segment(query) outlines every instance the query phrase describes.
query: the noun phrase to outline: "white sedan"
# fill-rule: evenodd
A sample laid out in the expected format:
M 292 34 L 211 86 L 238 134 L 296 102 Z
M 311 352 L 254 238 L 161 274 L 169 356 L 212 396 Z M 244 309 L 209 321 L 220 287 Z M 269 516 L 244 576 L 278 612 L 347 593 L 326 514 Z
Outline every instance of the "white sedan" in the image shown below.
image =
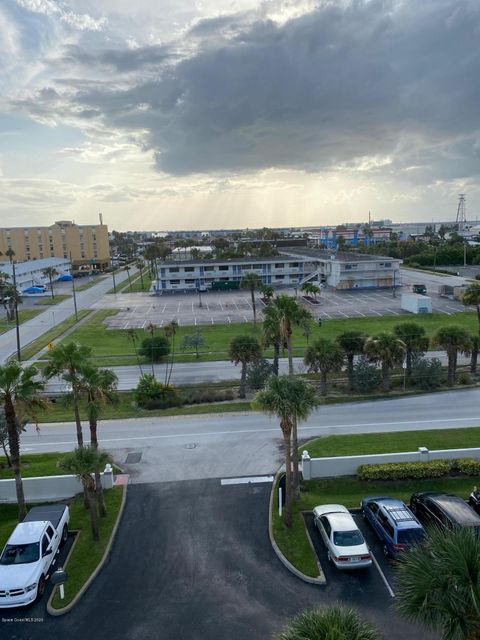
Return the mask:
M 341 505 L 332 504 L 317 506 L 313 510 L 315 524 L 326 546 L 329 560 L 339 569 L 357 569 L 369 567 L 372 563 L 371 555 L 363 536 L 347 508 Z

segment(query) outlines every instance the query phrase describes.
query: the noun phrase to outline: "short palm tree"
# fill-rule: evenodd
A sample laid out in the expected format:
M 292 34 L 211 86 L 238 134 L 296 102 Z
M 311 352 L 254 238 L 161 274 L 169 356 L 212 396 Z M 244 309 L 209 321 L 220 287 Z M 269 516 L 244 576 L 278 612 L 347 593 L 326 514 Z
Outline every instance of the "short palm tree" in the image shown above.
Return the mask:
M 471 352 L 470 369 L 470 373 L 476 375 L 477 371 L 477 367 L 478 355 L 480 351 L 480 335 L 471 335 Z
M 298 459 L 298 449 L 294 447 L 292 453 L 292 437 L 293 425 L 302 420 L 306 420 L 318 403 L 318 399 L 312 386 L 301 378 L 297 378 L 287 375 L 271 376 L 265 389 L 256 394 L 253 402 L 253 406 L 271 415 L 276 415 L 279 419 L 284 441 L 286 484 L 284 519 L 286 525 L 291 527 L 292 519 L 292 504 L 295 491 L 292 475 L 292 456 Z
M 229 347 L 229 356 L 232 362 L 236 365 L 241 364 L 241 376 L 239 392 L 239 398 L 245 398 L 246 394 L 246 383 L 247 365 L 261 358 L 262 352 L 261 347 L 257 339 L 253 336 L 247 334 L 243 335 L 237 336 L 231 340 Z
M 405 352 L 405 346 L 403 342 L 395 336 L 389 333 L 383 332 L 374 337 L 371 337 L 366 340 L 364 348 L 365 355 L 373 362 L 379 362 L 381 365 L 383 390 L 387 392 L 390 390 L 390 371 L 396 366 L 401 366 Z
M 480 283 L 473 283 L 468 286 L 464 293 L 462 301 L 466 305 L 471 305 L 476 307 L 478 324 L 478 331 L 480 336 Z
M 38 369 L 33 366 L 22 367 L 17 361 L 12 359 L 0 366 L 0 401 L 3 406 L 7 432 L 9 452 L 14 474 L 17 500 L 19 521 L 22 521 L 26 514 L 25 501 L 21 473 L 19 425 L 23 424 L 26 417 L 35 417 L 36 411 L 46 405 L 40 394 L 44 387 L 43 383 L 37 379 Z
M 304 611 L 289 622 L 283 631 L 276 636 L 276 640 L 381 640 L 382 636 L 375 627 L 361 617 L 357 611 L 349 607 L 335 605 Z
M 100 369 L 90 364 L 86 364 L 80 371 L 80 377 L 79 381 L 80 389 L 86 400 L 86 407 L 90 430 L 91 446 L 98 450 L 97 425 L 103 407 L 108 404 L 115 404 L 118 400 L 117 389 L 118 379 L 116 374 L 112 370 L 104 369 Z M 96 493 L 99 506 L 99 512 L 102 517 L 106 516 L 106 510 L 100 476 L 100 471 L 98 470 L 95 477 Z
M 139 356 L 137 345 L 137 339 L 138 341 L 136 330 L 132 328 L 126 329 L 126 333 L 128 341 L 132 343 L 135 352 L 138 368 L 139 366 L 140 375 L 143 375 L 143 372 Z
M 339 344 L 325 338 L 320 338 L 307 348 L 304 357 L 304 362 L 307 366 L 310 372 L 316 373 L 320 373 L 320 391 L 322 396 L 327 395 L 327 379 L 329 373 L 341 370 L 344 362 L 344 353 Z
M 170 369 L 167 361 L 166 367 L 168 372 L 165 383 L 167 386 L 170 384 L 171 376 L 173 371 L 175 355 L 175 338 L 179 328 L 178 322 L 174 319 L 164 327 L 165 336 L 171 340 L 171 346 L 172 344 L 171 353 Z
M 247 272 L 242 278 L 240 284 L 241 288 L 249 289 L 252 303 L 253 318 L 254 326 L 256 323 L 256 312 L 255 291 L 259 289 L 262 285 L 262 281 L 261 277 L 257 274 L 253 272 Z
M 448 364 L 448 369 L 447 378 L 449 386 L 453 386 L 455 382 L 455 378 L 457 366 L 458 353 L 469 354 L 471 349 L 471 342 L 469 332 L 457 325 L 447 325 L 438 330 L 433 339 L 433 343 L 439 346 L 445 350 L 447 354 Z
M 91 354 L 91 349 L 76 342 L 68 342 L 70 343 L 56 345 L 47 355 L 47 364 L 44 369 L 44 378 L 49 379 L 56 376 L 60 376 L 72 387 L 72 402 L 75 419 L 77 435 L 77 442 L 79 447 L 83 447 L 83 435 L 79 407 L 80 389 L 79 372 L 89 361 Z
M 78 477 L 82 481 L 90 515 L 92 537 L 95 541 L 99 541 L 99 527 L 95 497 L 95 481 L 93 475 L 99 475 L 100 472 L 110 460 L 109 454 L 89 445 L 77 448 L 62 458 L 58 464 L 61 468 Z
M 274 288 L 270 285 L 261 285 L 260 290 L 264 299 L 269 303 L 274 296 Z
M 144 289 L 144 284 L 143 271 L 145 267 L 145 265 L 144 261 L 140 259 L 136 261 L 135 265 L 139 272 L 141 282 L 141 286 L 142 292 Z
M 472 640 L 480 637 L 480 540 L 473 527 L 463 527 L 451 531 L 431 530 L 425 544 L 414 548 L 406 554 L 399 566 L 397 584 L 397 606 L 401 614 L 411 621 L 420 623 L 434 631 L 439 632 L 443 640 Z
M 394 326 L 393 332 L 395 336 L 403 342 L 405 346 L 406 372 L 407 377 L 411 377 L 413 359 L 422 357 L 429 347 L 429 340 L 427 336 L 424 327 L 414 322 L 405 322 Z
M 49 279 L 51 294 L 52 299 L 54 299 L 53 283 L 53 278 L 54 278 L 58 275 L 58 271 L 53 267 L 46 267 L 42 272 L 43 275 Z
M 354 330 L 346 331 L 336 337 L 336 341 L 342 349 L 346 357 L 347 365 L 347 372 L 349 383 L 349 390 L 352 391 L 353 387 L 354 361 L 355 356 L 363 354 L 363 352 L 366 336 L 362 332 Z

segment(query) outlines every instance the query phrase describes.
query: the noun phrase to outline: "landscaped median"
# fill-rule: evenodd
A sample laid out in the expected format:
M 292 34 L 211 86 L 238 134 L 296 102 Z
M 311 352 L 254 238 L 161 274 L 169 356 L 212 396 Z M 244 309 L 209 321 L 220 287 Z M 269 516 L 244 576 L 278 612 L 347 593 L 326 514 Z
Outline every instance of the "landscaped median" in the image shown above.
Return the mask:
M 378 480 L 359 480 L 357 476 L 340 477 L 303 481 L 299 498 L 294 505 L 291 529 L 285 526 L 278 513 L 278 482 L 274 483 L 272 491 L 271 527 L 276 544 L 284 556 L 298 571 L 310 578 L 318 576 L 317 560 L 307 535 L 302 512 L 311 512 L 315 506 L 325 504 L 340 504 L 350 508 L 358 508 L 363 497 L 370 496 L 387 496 L 400 499 L 408 503 L 413 492 L 431 490 L 452 493 L 467 499 L 474 485 L 480 485 L 480 475 L 459 475 L 453 476 L 445 476 L 428 479 Z M 308 450 L 311 456 L 321 457 L 410 451 L 422 445 L 430 449 L 441 448 L 465 448 L 478 446 L 480 435 L 480 427 L 461 429 L 432 430 L 413 432 L 382 433 L 340 436 L 330 436 L 316 439 L 301 447 Z M 468 474 L 476 469 L 477 463 L 470 465 L 465 463 L 464 467 Z

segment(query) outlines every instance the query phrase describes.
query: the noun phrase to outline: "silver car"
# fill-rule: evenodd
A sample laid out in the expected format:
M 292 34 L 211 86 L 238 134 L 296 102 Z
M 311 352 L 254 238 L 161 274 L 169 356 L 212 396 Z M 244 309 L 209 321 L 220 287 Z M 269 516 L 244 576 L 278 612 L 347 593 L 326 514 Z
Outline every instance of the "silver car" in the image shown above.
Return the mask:
M 329 560 L 339 569 L 357 569 L 369 567 L 372 563 L 372 557 L 362 534 L 347 508 L 341 505 L 331 504 L 316 506 L 313 510 L 315 524 L 326 546 Z

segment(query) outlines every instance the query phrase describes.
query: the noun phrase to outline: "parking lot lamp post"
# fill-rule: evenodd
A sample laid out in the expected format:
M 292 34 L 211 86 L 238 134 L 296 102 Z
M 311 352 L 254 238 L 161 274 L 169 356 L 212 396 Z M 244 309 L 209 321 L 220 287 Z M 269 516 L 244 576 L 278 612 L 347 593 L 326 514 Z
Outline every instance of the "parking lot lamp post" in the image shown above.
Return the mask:
M 18 362 L 22 361 L 21 360 L 20 337 L 19 328 L 18 301 L 16 281 L 16 272 L 15 263 L 10 254 L 10 260 L 12 267 L 12 271 L 14 294 L 14 301 L 15 317 L 16 333 L 17 355 Z
M 71 273 L 72 277 L 72 286 L 73 298 L 75 315 L 76 321 L 78 321 L 78 317 L 77 302 L 76 297 L 75 280 L 73 272 L 72 258 L 71 251 L 70 252 Z

